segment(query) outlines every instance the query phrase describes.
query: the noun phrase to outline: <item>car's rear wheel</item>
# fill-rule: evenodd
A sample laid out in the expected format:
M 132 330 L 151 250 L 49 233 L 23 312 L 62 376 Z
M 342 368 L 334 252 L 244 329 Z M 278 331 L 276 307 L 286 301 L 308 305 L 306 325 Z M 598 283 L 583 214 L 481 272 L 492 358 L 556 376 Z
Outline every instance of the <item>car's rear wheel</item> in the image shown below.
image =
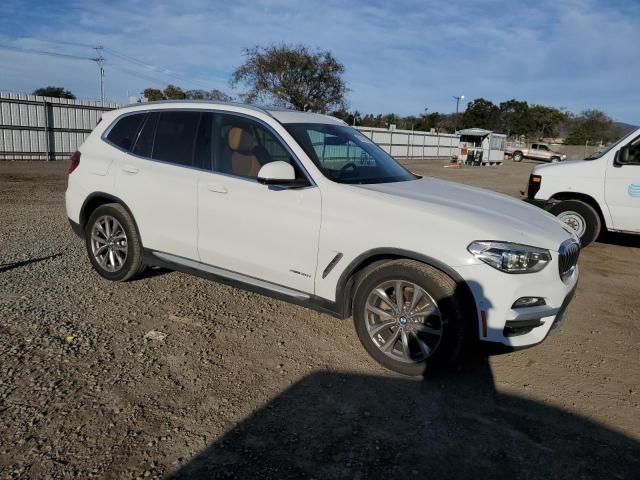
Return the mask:
M 103 277 L 113 281 L 126 281 L 132 279 L 144 270 L 144 266 L 142 262 L 142 246 L 137 233 L 134 222 L 129 213 L 119 204 L 113 203 L 103 205 L 94 210 L 90 216 L 85 229 L 85 239 L 88 256 L 95 270 Z
M 581 241 L 582 247 L 585 247 L 597 239 L 600 233 L 601 227 L 601 221 L 598 212 L 590 205 L 579 200 L 566 200 L 558 203 L 551 208 L 550 212 L 558 217 L 558 219 L 567 225 L 577 234 Z
M 514 152 L 512 157 L 514 162 L 520 162 L 523 160 L 523 156 L 522 152 L 517 151 L 515 152 Z
M 377 265 L 365 273 L 357 288 L 354 300 L 354 319 L 356 331 L 361 342 L 369 354 L 384 367 L 408 375 L 423 375 L 426 370 L 453 364 L 460 354 L 465 338 L 462 309 L 456 290 L 456 283 L 449 277 L 433 267 L 411 260 L 396 260 Z

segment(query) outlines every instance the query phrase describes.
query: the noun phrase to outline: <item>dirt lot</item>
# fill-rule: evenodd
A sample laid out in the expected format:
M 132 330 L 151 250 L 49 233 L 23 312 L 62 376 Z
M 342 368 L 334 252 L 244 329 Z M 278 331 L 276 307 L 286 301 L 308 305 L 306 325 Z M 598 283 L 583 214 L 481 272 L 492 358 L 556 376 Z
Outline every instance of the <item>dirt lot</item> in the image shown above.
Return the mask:
M 640 282 L 640 242 L 634 237 L 610 236 L 582 252 L 580 285 L 563 329 L 537 348 L 489 358 L 474 354 L 458 372 L 421 381 L 389 373 L 368 359 L 349 322 L 178 273 L 158 271 L 129 284 L 108 283 L 92 271 L 80 240 L 71 233 L 64 210 L 65 164 L 0 163 L 0 478 L 151 478 L 172 476 L 187 478 L 375 478 L 383 477 L 530 478 L 640 478 Z M 411 170 L 518 195 L 533 164 L 529 163 L 480 168 L 444 169 L 441 162 L 410 162 Z M 142 338 L 151 329 L 168 334 L 163 341 Z

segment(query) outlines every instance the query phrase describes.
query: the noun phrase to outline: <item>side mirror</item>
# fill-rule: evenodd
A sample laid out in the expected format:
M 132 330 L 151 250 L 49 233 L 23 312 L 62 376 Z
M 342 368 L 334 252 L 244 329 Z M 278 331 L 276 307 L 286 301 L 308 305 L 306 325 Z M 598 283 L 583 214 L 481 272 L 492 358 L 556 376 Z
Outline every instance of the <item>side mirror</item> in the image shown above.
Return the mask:
M 258 182 L 266 185 L 297 186 L 301 186 L 306 185 L 306 182 L 296 179 L 294 167 L 285 161 L 273 161 L 262 166 L 259 171 L 257 178 Z
M 623 147 L 618 151 L 617 162 L 618 163 L 622 165 L 629 163 L 629 147 L 628 145 Z

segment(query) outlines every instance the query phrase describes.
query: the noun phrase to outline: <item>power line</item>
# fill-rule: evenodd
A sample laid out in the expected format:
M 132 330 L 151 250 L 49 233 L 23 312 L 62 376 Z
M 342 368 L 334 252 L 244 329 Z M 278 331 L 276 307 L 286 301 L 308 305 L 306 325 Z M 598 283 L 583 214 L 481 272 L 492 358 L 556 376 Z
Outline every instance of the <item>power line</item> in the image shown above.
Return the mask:
M 121 59 L 147 68 L 160 75 L 164 75 L 166 77 L 183 82 L 187 82 L 196 87 L 198 83 L 201 88 L 208 88 L 211 86 L 208 81 L 200 79 L 196 79 L 174 72 L 170 72 L 163 68 L 158 67 L 138 59 L 117 51 L 112 48 L 106 48 L 105 50 L 110 54 Z
M 78 60 L 89 60 L 97 63 L 99 70 L 101 101 L 102 106 L 104 106 L 105 91 L 104 88 L 104 65 L 105 59 L 102 53 L 103 49 L 101 46 L 93 47 L 96 51 L 98 57 L 85 57 L 77 55 L 67 54 L 57 52 L 53 52 L 35 49 L 4 45 L 0 45 L 0 49 L 2 49 L 24 53 L 27 53 L 39 55 L 73 59 Z
M 162 76 L 166 78 L 170 78 L 181 83 L 202 88 L 209 88 L 211 85 L 208 81 L 200 79 L 195 79 L 151 64 L 108 47 L 99 46 L 46 39 L 32 39 L 40 42 L 90 48 L 96 50 L 97 57 L 89 57 L 43 50 L 5 45 L 0 45 L 0 49 L 2 49 L 24 53 L 79 60 L 87 60 L 95 62 L 98 66 L 100 82 L 101 101 L 104 104 L 105 93 L 104 82 L 105 71 L 104 66 L 107 60 L 104 55 L 105 50 L 110 56 L 137 66 L 138 68 L 143 67 L 148 70 L 153 76 L 146 75 L 145 73 L 127 68 L 117 63 L 113 63 L 109 62 L 109 64 L 124 72 L 136 77 L 149 81 L 153 84 L 160 85 L 162 84 L 157 77 Z
M 16 47 L 5 45 L 0 45 L 0 49 L 15 51 L 25 53 L 37 54 L 39 55 L 50 56 L 66 58 L 84 60 L 93 60 L 92 58 L 75 55 L 59 53 L 27 48 Z

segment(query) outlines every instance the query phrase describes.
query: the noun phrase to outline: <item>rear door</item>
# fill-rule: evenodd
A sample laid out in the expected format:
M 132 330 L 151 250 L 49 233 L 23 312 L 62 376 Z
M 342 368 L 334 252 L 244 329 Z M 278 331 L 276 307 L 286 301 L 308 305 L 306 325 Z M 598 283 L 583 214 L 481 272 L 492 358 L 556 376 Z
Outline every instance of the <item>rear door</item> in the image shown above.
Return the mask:
M 607 205 L 612 218 L 613 229 L 632 232 L 640 232 L 640 136 L 628 143 L 630 147 L 629 158 L 633 163 L 621 165 L 612 160 L 608 160 L 606 175 L 605 192 Z
M 193 153 L 195 137 L 202 113 L 195 111 L 169 110 L 165 111 L 151 111 L 146 117 L 142 126 L 133 142 L 129 152 L 121 156 L 116 169 L 115 186 L 118 197 L 125 202 L 132 212 L 138 226 L 143 244 L 145 248 L 197 260 L 196 234 L 197 224 L 197 195 L 196 188 L 199 169 L 194 166 Z

